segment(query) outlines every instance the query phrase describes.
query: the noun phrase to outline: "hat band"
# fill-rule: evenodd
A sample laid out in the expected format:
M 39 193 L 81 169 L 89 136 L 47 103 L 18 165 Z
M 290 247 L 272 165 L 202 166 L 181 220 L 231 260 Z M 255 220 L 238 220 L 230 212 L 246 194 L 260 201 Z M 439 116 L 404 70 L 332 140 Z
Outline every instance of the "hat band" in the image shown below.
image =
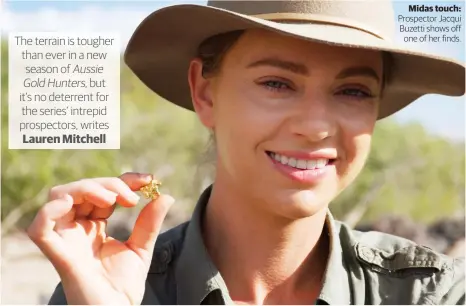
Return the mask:
M 262 14 L 250 15 L 250 16 L 266 20 L 278 22 L 279 21 L 305 21 L 314 23 L 331 24 L 352 28 L 363 31 L 383 40 L 389 41 L 389 39 L 383 35 L 367 26 L 362 23 L 349 19 L 342 18 L 325 15 L 312 14 L 304 13 L 270 13 L 268 14 Z

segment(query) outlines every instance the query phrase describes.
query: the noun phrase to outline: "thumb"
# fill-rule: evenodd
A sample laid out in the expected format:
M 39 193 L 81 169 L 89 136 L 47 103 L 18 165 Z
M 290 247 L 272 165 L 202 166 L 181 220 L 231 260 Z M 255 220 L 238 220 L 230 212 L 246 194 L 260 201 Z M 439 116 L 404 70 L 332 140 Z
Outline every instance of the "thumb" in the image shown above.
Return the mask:
M 174 200 L 171 196 L 165 195 L 160 195 L 158 198 L 148 203 L 141 211 L 135 223 L 132 233 L 126 243 L 136 252 L 140 255 L 147 256 L 151 259 L 156 241 L 161 229 L 164 220 L 167 214 L 169 209 L 174 202 Z

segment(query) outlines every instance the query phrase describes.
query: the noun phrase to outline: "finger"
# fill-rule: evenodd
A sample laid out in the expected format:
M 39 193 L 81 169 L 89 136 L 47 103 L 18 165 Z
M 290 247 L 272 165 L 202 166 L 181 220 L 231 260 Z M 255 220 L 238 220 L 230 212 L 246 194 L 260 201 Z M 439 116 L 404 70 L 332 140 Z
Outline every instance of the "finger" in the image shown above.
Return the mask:
M 128 185 L 131 190 L 136 191 L 137 191 L 142 187 L 150 183 L 153 178 L 153 175 L 149 174 L 132 172 L 128 172 L 123 174 L 119 177 L 119 178 Z
M 133 186 L 138 182 L 133 181 L 135 180 L 125 182 L 121 178 L 113 177 L 107 177 L 103 178 L 97 178 L 93 180 L 105 188 L 114 192 L 118 195 L 116 199 L 117 203 L 125 207 L 133 207 L 139 203 L 140 197 L 130 188 L 129 183 Z M 138 185 L 142 187 L 146 184 L 145 181 L 140 179 Z M 139 186 L 136 190 L 140 188 Z
M 89 216 L 96 206 L 93 204 L 89 202 L 87 202 L 80 205 L 76 205 L 75 216 L 76 218 L 85 217 Z M 114 206 L 116 205 L 113 205 L 110 207 Z M 102 208 L 100 209 L 104 209 L 106 208 Z
M 174 199 L 167 195 L 161 195 L 156 199 L 148 203 L 141 211 L 136 221 L 131 235 L 126 244 L 131 247 L 136 253 L 151 259 L 156 240 L 160 232 L 161 227 L 170 207 L 174 203 Z
M 72 209 L 64 216 L 56 220 L 56 227 L 59 223 L 63 223 L 65 224 L 74 221 L 76 218 L 76 208 L 80 206 L 81 205 L 73 205 Z
M 129 172 L 122 174 L 119 178 L 133 191 L 138 191 L 142 187 L 150 183 L 153 178 L 151 174 L 140 173 L 134 172 Z M 94 207 L 90 215 L 91 218 L 96 219 L 107 219 L 111 216 L 115 209 L 115 206 L 113 206 L 108 208 L 104 208 Z
M 46 237 L 54 232 L 54 228 L 57 220 L 63 217 L 72 211 L 73 205 L 73 199 L 69 195 L 65 195 L 62 197 L 49 202 L 42 207 L 38 212 L 28 229 L 28 233 L 31 239 L 42 239 L 42 237 Z
M 66 259 L 66 249 L 61 238 L 54 230 L 57 220 L 59 220 L 67 215 L 71 214 L 73 210 L 73 198 L 69 195 L 64 195 L 63 197 L 51 201 L 44 205 L 39 211 L 31 224 L 27 229 L 27 233 L 30 238 L 50 260 L 57 267 L 61 265 Z
M 113 205 L 113 206 L 106 208 L 95 207 L 89 215 L 90 218 L 93 219 L 108 219 L 113 213 L 116 207 L 116 205 Z
M 126 172 L 118 178 L 125 183 L 131 191 L 137 191 L 142 187 L 150 183 L 153 177 L 151 174 L 147 174 L 132 172 Z M 89 216 L 93 219 L 106 219 L 110 217 L 115 210 L 115 206 L 106 208 L 94 207 L 92 211 Z M 117 201 L 118 203 L 118 198 Z
M 73 198 L 74 204 L 82 204 L 88 202 L 93 204 L 99 207 L 109 207 L 115 204 L 117 198 L 117 194 L 105 188 L 101 185 L 89 179 L 85 179 L 87 180 L 82 180 L 63 185 L 60 185 L 52 188 L 49 193 L 49 200 L 51 201 L 62 197 L 67 194 Z

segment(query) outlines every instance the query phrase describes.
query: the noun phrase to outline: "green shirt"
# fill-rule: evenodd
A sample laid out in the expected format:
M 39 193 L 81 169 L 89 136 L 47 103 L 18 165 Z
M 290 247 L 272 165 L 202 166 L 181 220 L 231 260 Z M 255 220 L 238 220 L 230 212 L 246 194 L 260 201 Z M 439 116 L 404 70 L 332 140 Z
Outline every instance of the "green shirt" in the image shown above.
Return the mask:
M 336 304 L 431 304 L 465 304 L 465 271 L 464 258 L 454 259 L 436 252 L 426 247 L 418 245 L 408 240 L 379 232 L 360 232 L 351 229 L 341 222 L 335 221 L 329 211 L 326 221 L 326 229 L 330 238 L 330 253 L 321 292 L 315 304 L 319 305 Z M 203 213 L 210 196 L 211 186 L 201 195 L 191 220 L 159 235 L 146 283 L 146 289 L 142 304 L 232 304 L 224 281 L 207 253 L 201 234 L 201 225 Z M 66 300 L 60 283 L 53 294 L 49 303 L 64 305 Z

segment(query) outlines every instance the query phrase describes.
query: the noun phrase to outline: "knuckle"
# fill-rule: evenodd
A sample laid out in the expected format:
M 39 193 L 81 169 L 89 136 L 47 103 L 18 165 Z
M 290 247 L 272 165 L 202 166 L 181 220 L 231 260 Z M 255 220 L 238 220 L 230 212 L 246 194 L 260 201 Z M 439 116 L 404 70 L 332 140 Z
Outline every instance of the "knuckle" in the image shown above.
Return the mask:
M 26 229 L 26 233 L 31 240 L 32 241 L 37 244 L 39 241 L 39 237 L 38 232 L 35 225 L 35 222 L 34 222 Z
M 119 177 L 113 177 L 111 178 L 110 179 L 110 183 L 118 188 L 128 188 L 128 185 Z
M 47 210 L 48 206 L 47 204 L 46 204 L 40 208 L 34 220 L 32 225 L 37 225 L 35 224 L 47 218 L 47 214 L 48 214 Z M 36 228 L 36 226 L 33 227 Z
M 96 191 L 96 187 L 100 185 L 93 180 L 89 179 L 82 179 L 79 184 L 81 192 L 83 193 L 87 193 L 92 191 Z
M 26 233 L 29 238 L 34 241 L 34 231 L 32 229 L 32 224 L 26 229 Z
M 119 179 L 123 178 L 137 174 L 138 173 L 134 172 L 129 171 L 127 172 L 126 172 L 120 175 L 118 178 L 121 178 Z
M 60 195 L 62 187 L 62 185 L 58 185 L 50 188 L 48 192 L 48 199 L 51 200 L 58 198 Z
M 87 178 L 81 178 L 83 179 L 79 179 L 76 183 L 81 184 L 79 185 L 83 184 L 86 184 L 91 181 L 92 181 L 91 179 Z

